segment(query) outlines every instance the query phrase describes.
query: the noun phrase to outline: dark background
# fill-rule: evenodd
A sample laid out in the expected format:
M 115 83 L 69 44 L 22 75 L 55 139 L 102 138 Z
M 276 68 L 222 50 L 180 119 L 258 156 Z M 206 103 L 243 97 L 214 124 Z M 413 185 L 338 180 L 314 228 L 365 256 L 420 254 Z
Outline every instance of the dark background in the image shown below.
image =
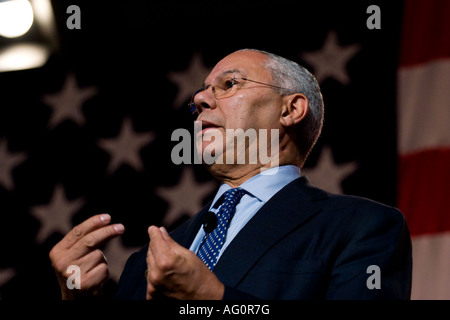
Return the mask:
M 68 200 L 83 198 L 85 203 L 72 217 L 72 226 L 97 213 L 109 212 L 115 222 L 124 223 L 126 231 L 121 240 L 124 247 L 137 248 L 148 242 L 147 227 L 152 224 L 160 225 L 171 204 L 156 192 L 158 188 L 176 186 L 185 166 L 172 164 L 170 153 L 176 143 L 170 140 L 173 129 L 182 128 L 192 130 L 193 126 L 185 101 L 182 106 L 174 105 L 180 87 L 167 75 L 186 71 L 195 53 L 199 53 L 206 67 L 211 68 L 228 53 L 241 48 L 256 48 L 275 53 L 302 64 L 314 73 L 313 67 L 302 58 L 302 54 L 320 50 L 329 32 L 335 30 L 341 47 L 359 44 L 360 50 L 345 64 L 350 81 L 346 85 L 331 77 L 320 82 L 325 103 L 325 126 L 321 137 L 305 167 L 311 169 L 315 167 L 325 146 L 331 147 L 335 164 L 356 163 L 358 167 L 340 181 L 343 193 L 367 197 L 391 205 L 395 205 L 396 172 L 396 76 L 402 14 L 402 1 L 286 1 L 222 2 L 200 1 L 52 1 L 56 19 L 60 46 L 43 67 L 29 70 L 0 73 L 0 138 L 6 138 L 10 152 L 26 152 L 26 159 L 13 170 L 14 188 L 10 190 L 0 185 L 0 270 L 9 270 L 9 276 L 0 283 L 0 294 L 3 299 L 27 299 L 29 290 L 39 291 L 37 299 L 59 299 L 59 290 L 48 257 L 50 248 L 63 237 L 62 232 L 55 232 L 42 242 L 35 241 L 42 222 L 30 213 L 34 206 L 49 203 L 56 184 L 63 185 Z M 145 169 L 140 172 L 124 164 L 112 174 L 104 173 L 111 156 L 97 145 L 98 140 L 117 136 L 125 117 L 131 117 L 135 132 L 153 132 L 155 139 L 139 151 Z M 59 93 L 68 73 L 75 74 L 79 88 L 95 86 L 98 92 L 82 104 L 85 123 L 81 126 L 68 120 L 52 128 L 48 125 L 52 110 L 43 100 L 43 95 Z M 381 30 L 369 30 L 366 26 L 367 6 L 377 4 L 381 10 Z M 81 8 L 81 30 L 68 30 L 66 7 L 75 3 Z M 196 183 L 213 181 L 210 175 L 201 165 L 194 165 Z M 196 212 L 181 212 L 176 221 L 165 227 L 172 229 Z M 106 284 L 107 294 L 112 296 L 116 282 L 112 280 Z M 202 199 L 205 204 L 214 194 L 214 189 Z

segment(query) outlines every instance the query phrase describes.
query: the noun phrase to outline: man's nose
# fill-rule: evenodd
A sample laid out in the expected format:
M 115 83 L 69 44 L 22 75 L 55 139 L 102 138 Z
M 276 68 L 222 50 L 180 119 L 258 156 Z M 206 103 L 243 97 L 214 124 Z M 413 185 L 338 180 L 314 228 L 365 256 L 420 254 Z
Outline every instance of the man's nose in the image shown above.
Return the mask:
M 214 98 L 211 87 L 207 88 L 207 89 L 200 92 L 195 95 L 194 99 L 194 103 L 199 113 L 206 109 L 215 109 L 216 107 L 216 101 Z

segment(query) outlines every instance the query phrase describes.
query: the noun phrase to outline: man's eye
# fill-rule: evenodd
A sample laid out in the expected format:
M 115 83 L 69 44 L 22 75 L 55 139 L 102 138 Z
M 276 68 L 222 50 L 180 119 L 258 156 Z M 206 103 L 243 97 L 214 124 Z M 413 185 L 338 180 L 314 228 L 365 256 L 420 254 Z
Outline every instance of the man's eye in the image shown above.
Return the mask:
M 230 89 L 237 83 L 235 79 L 228 79 L 230 80 L 226 80 L 224 86 L 225 89 Z

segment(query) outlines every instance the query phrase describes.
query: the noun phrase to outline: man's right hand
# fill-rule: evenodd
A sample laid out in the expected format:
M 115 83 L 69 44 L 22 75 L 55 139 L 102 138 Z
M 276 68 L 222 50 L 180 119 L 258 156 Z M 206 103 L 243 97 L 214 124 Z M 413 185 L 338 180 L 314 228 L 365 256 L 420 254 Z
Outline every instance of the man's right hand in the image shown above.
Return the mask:
M 74 228 L 59 242 L 52 248 L 49 255 L 52 265 L 56 272 L 63 299 L 75 299 L 79 296 L 91 295 L 94 296 L 100 293 L 101 284 L 108 279 L 109 274 L 106 260 L 102 252 L 99 248 L 109 240 L 124 233 L 124 226 L 120 224 L 109 225 L 111 218 L 109 214 L 101 214 L 92 217 L 86 220 Z M 80 269 L 81 283 L 81 289 L 69 289 L 67 286 L 67 278 L 71 275 L 66 273 L 67 269 L 71 265 L 77 265 Z

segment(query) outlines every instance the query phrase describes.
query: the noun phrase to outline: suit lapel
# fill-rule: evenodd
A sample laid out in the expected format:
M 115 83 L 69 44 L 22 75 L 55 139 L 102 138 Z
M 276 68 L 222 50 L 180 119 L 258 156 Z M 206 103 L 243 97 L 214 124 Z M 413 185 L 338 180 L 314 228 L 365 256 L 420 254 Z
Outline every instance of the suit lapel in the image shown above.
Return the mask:
M 204 215 L 208 210 L 211 204 L 211 201 L 198 213 L 179 228 L 175 230 L 171 233 L 171 237 L 181 245 L 186 248 L 189 249 L 189 248 L 202 225 Z
M 276 243 L 293 229 L 297 228 L 309 218 L 320 211 L 320 206 L 313 202 L 326 196 L 326 193 L 318 189 L 307 187 L 308 182 L 307 179 L 302 177 L 290 183 L 271 198 L 244 227 L 233 240 L 221 257 L 213 272 L 226 284 L 233 287 L 236 286 L 262 255 Z

